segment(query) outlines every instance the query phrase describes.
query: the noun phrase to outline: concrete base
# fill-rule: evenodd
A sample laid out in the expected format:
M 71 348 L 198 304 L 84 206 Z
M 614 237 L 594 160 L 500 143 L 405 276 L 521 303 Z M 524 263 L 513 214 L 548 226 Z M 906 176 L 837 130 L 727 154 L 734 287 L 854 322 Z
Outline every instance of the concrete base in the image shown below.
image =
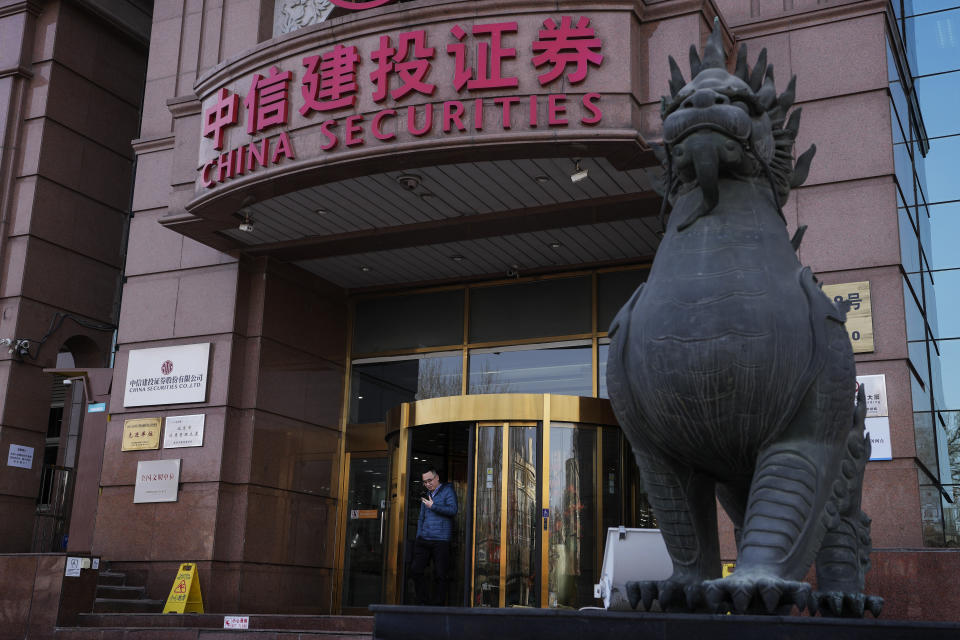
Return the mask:
M 494 638 L 523 638 L 527 640 L 623 640 L 675 640 L 693 638 L 709 638 L 713 640 L 742 640 L 755 638 L 759 640 L 809 640 L 838 639 L 889 640 L 920 636 L 926 640 L 954 639 L 960 636 L 960 623 L 862 619 L 852 620 L 796 616 L 751 616 L 609 612 L 602 610 L 478 609 L 373 605 L 375 640 L 413 640 L 453 638 L 457 640 L 490 640 Z

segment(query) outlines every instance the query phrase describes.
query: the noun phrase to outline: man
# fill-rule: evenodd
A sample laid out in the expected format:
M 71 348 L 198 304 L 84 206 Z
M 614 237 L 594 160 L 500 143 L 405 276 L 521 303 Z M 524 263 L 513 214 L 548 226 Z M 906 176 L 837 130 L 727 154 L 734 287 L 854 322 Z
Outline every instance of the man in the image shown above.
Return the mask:
M 421 475 L 426 494 L 422 496 L 411 572 L 414 580 L 417 600 L 420 605 L 432 604 L 445 605 L 450 559 L 450 546 L 452 537 L 454 520 L 457 513 L 457 497 L 450 483 L 441 484 L 438 472 L 435 468 L 430 468 Z M 429 588 L 425 576 L 425 568 L 432 558 L 436 587 L 432 601 L 429 597 Z

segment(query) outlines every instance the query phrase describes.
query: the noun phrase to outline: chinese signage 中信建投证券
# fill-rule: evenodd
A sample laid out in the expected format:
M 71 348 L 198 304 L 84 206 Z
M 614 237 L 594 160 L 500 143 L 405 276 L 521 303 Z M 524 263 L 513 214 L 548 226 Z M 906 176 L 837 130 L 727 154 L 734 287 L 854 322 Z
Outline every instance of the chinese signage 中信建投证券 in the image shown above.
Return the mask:
M 504 19 L 483 23 L 455 22 L 418 29 L 407 28 L 379 35 L 378 44 L 358 41 L 327 43 L 323 49 L 276 61 L 241 83 L 232 81 L 203 96 L 202 137 L 212 138 L 212 153 L 199 168 L 199 183 L 209 190 L 252 171 L 296 159 L 293 142 L 305 125 L 319 127 L 319 138 L 306 146 L 313 152 L 393 143 L 410 135 L 415 139 L 435 132 L 450 135 L 529 129 L 549 129 L 599 125 L 603 118 L 602 94 L 588 88 L 578 95 L 572 94 L 604 60 L 603 41 L 587 15 L 544 16 L 537 27 L 526 21 Z M 238 135 L 227 143 L 224 136 L 233 130 Z
M 123 407 L 203 402 L 206 398 L 210 343 L 201 343 L 146 349 L 130 350 L 128 360 Z
M 885 377 L 882 373 L 878 375 L 869 375 L 857 376 L 857 387 L 863 386 L 866 401 L 867 411 L 865 421 L 865 432 L 869 434 L 871 445 L 871 451 L 870 460 L 892 460 L 892 451 L 890 439 L 890 431 Z
M 159 448 L 161 420 L 158 416 L 151 418 L 124 419 L 122 443 L 121 451 L 151 450 Z
M 845 324 L 853 349 L 854 353 L 866 353 L 874 351 L 874 343 L 872 321 L 872 309 L 870 287 L 869 281 L 847 283 L 831 285 L 823 285 L 822 290 L 833 301 L 838 304 L 846 303 L 848 307 Z
M 180 465 L 180 459 L 166 460 L 138 461 L 135 484 L 134 503 L 171 502 L 177 502 Z
M 167 416 L 165 420 L 164 440 L 163 444 L 164 448 L 198 447 L 203 445 L 205 414 L 193 414 L 195 415 Z

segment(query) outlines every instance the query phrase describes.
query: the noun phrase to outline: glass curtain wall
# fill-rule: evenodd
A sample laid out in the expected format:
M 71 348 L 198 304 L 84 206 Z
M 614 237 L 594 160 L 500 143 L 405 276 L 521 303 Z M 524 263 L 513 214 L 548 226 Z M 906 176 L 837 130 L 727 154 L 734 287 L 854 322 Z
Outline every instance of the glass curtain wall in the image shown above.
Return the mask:
M 958 504 L 960 500 L 960 306 L 960 255 L 953 246 L 960 234 L 960 182 L 956 178 L 956 162 L 960 155 L 960 120 L 956 116 L 956 106 L 960 101 L 960 0 L 892 0 L 898 28 L 907 58 L 894 56 L 895 47 L 887 47 L 896 176 L 899 189 L 899 217 L 909 355 L 913 371 L 912 387 L 924 539 L 926 546 L 958 546 Z

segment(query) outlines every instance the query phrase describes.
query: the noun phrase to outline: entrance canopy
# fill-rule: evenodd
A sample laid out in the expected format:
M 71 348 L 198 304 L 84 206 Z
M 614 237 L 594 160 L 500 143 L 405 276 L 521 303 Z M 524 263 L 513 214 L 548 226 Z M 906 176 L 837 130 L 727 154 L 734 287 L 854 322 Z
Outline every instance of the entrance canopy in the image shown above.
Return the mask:
M 617 0 L 586 8 L 533 0 L 508 4 L 485 0 L 421 0 L 358 11 L 277 38 L 201 76 L 195 87 L 199 102 L 172 104 L 179 148 L 189 149 L 201 139 L 191 187 L 183 183 L 183 209 L 165 218 L 163 224 L 220 249 L 282 259 L 346 288 L 503 275 L 650 257 L 656 249 L 659 200 L 651 187 L 659 178 L 647 139 L 657 136 L 659 95 L 666 90 L 665 64 L 647 64 L 647 51 L 680 56 L 679 43 L 697 39 L 710 16 L 677 12 L 634 0 Z

